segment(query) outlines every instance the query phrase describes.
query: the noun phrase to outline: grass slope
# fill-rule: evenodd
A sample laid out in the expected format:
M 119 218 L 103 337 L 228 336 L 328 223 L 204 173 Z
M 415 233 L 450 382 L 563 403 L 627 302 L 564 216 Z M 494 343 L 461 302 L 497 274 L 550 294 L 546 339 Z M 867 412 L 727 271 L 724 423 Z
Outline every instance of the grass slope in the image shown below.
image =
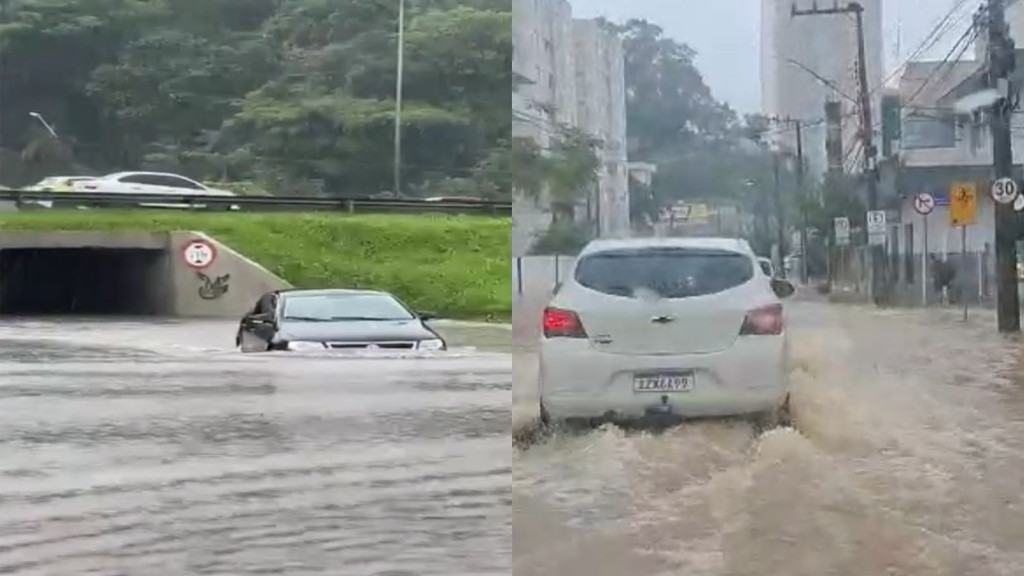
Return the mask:
M 451 318 L 503 320 L 511 319 L 510 219 L 463 216 L 426 216 L 265 213 L 261 214 L 221 214 L 143 211 L 37 211 L 0 214 L 0 235 L 5 230 L 28 231 L 63 230 L 167 232 L 185 230 L 200 230 L 227 244 L 298 287 L 355 287 L 392 291 L 416 308 Z

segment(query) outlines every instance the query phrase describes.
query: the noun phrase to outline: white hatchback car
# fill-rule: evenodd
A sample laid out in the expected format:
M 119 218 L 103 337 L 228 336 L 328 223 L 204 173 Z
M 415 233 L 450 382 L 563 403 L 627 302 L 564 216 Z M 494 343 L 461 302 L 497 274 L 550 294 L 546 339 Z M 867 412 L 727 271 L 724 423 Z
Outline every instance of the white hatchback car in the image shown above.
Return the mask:
M 783 308 L 779 299 L 793 295 L 794 285 L 762 274 L 758 258 L 745 240 L 726 238 L 653 238 L 593 241 L 580 253 L 573 270 L 544 311 L 539 373 L 542 420 L 630 421 L 652 416 L 674 419 L 747 415 L 776 419 L 788 406 L 788 386 Z

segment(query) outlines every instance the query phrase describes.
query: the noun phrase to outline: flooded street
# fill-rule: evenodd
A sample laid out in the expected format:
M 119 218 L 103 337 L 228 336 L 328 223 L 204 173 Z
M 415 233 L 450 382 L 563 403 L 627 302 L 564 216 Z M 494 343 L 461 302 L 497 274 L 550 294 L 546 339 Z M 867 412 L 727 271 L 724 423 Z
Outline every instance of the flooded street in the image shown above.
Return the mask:
M 605 428 L 586 435 L 556 436 L 517 455 L 514 465 L 514 573 L 518 576 L 706 575 L 711 576 L 1018 576 L 1024 573 L 1024 388 L 1021 383 L 1020 345 L 997 337 L 991 313 L 977 312 L 966 327 L 955 312 L 880 311 L 803 302 L 790 304 L 794 429 L 777 429 L 757 438 L 745 422 L 703 422 L 686 425 L 657 436 Z M 515 420 L 522 426 L 533 409 L 529 352 L 520 350 L 516 359 Z
M 22 575 L 166 576 L 171 574 L 406 575 L 508 575 L 511 563 L 510 333 L 507 328 L 463 328 L 439 324 L 455 350 L 421 357 L 352 358 L 285 354 L 243 355 L 230 348 L 237 322 L 76 322 L 24 321 L 0 323 L 0 573 Z

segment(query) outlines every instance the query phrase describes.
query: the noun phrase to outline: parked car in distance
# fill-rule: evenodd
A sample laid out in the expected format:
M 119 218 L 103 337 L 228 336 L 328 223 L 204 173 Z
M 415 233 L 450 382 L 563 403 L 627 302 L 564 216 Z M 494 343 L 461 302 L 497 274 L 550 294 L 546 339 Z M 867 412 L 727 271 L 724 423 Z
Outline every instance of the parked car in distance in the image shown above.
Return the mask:
M 758 263 L 760 267 L 764 274 L 770 278 L 775 278 L 776 276 L 774 268 L 774 265 L 770 259 L 763 257 L 758 257 Z
M 88 192 L 139 194 L 198 195 L 232 197 L 237 195 L 230 191 L 211 188 L 194 180 L 175 174 L 152 172 L 119 172 L 96 178 L 73 182 L 74 190 Z M 205 208 L 200 204 L 188 204 L 144 203 L 140 206 L 159 208 Z M 238 205 L 226 206 L 226 210 L 239 210 Z
M 244 352 L 288 351 L 363 350 L 384 350 L 437 351 L 446 350 L 448 344 L 425 322 L 433 317 L 429 314 L 416 313 L 392 294 L 377 291 L 340 289 L 303 290 L 295 289 L 271 292 L 262 296 L 240 321 L 235 344 Z
M 688 238 L 596 240 L 583 249 L 570 273 L 543 313 L 539 371 L 541 417 L 547 421 L 636 421 L 651 417 L 673 421 L 687 418 L 753 415 L 759 420 L 779 421 L 788 409 L 788 381 L 786 369 L 786 334 L 781 300 L 796 292 L 792 283 L 769 276 L 747 242 L 738 238 Z
M 74 183 L 93 179 L 95 176 L 53 176 L 45 178 L 39 182 L 26 188 L 29 191 L 54 192 L 70 192 L 74 191 Z M 54 202 L 50 200 L 34 200 L 22 202 L 26 205 L 50 208 L 54 207 Z

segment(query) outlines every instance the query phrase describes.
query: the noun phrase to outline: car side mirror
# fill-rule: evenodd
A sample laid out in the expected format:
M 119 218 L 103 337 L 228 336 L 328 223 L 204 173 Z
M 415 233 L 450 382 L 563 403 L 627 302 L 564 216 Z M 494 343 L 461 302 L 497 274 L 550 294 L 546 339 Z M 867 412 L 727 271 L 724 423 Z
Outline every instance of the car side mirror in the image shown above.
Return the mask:
M 262 324 L 269 323 L 273 321 L 273 315 L 270 313 L 260 313 L 256 314 L 252 314 L 247 317 L 247 320 L 253 323 Z
M 430 312 L 419 312 L 418 315 L 421 320 L 426 321 L 437 319 L 437 314 Z
M 771 280 L 772 291 L 780 298 L 788 298 L 794 295 L 796 291 L 796 288 L 794 284 L 786 280 L 777 278 Z

